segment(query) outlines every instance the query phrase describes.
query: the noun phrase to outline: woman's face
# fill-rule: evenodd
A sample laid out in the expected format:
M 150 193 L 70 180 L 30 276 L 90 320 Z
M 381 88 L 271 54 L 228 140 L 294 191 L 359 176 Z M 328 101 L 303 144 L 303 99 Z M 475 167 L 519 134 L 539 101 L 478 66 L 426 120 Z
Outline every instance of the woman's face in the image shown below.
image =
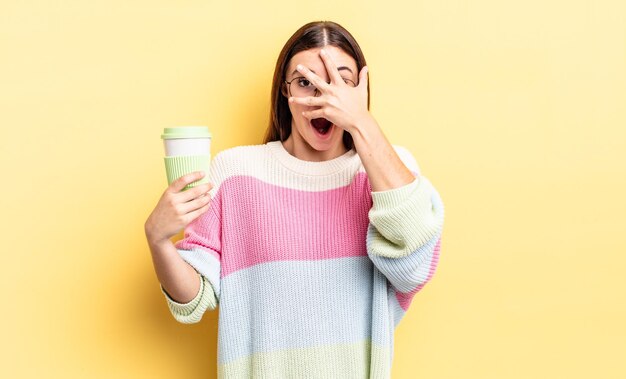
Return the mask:
M 320 133 L 307 118 L 302 115 L 303 111 L 318 109 L 319 107 L 288 103 L 292 116 L 291 134 L 295 144 L 303 144 L 310 146 L 307 150 L 326 151 L 332 155 L 339 151 L 345 151 L 342 140 L 344 130 L 334 125 L 324 134 Z M 296 53 L 288 63 L 285 80 L 289 82 L 293 81 L 290 87 L 285 82 L 283 94 L 287 97 L 294 96 L 293 90 L 298 84 L 299 78 L 304 76 L 296 70 L 297 65 L 301 64 L 329 83 L 330 77 L 322 60 L 319 53 L 322 48 L 314 48 Z M 358 83 L 358 74 L 356 61 L 348 54 L 338 47 L 328 45 L 323 48 L 331 57 L 343 79 L 351 79 L 354 83 Z M 318 126 L 324 124 L 315 122 Z

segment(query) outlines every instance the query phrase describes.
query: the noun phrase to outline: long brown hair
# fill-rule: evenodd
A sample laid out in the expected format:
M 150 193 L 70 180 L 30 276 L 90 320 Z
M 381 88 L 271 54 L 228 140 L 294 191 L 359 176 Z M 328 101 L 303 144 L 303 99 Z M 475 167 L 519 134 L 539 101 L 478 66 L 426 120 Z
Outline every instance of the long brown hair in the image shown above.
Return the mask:
M 304 25 L 294 33 L 284 46 L 279 55 L 275 68 L 271 93 L 271 103 L 269 125 L 263 143 L 279 140 L 284 141 L 288 138 L 291 132 L 291 124 L 292 118 L 287 99 L 282 92 L 288 63 L 295 54 L 305 50 L 331 45 L 339 48 L 356 60 L 358 74 L 367 63 L 359 45 L 350 33 L 343 27 L 335 22 L 327 21 L 316 21 Z M 353 137 L 347 132 L 343 132 L 343 143 L 348 150 L 353 148 Z M 367 104 L 368 110 L 370 105 L 369 86 L 368 80 L 368 97 Z

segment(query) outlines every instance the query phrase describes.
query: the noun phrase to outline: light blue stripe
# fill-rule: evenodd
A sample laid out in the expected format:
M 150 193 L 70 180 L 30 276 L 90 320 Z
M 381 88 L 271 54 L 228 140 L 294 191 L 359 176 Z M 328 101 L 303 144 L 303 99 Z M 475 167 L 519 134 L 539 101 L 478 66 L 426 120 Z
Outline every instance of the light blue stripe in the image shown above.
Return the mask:
M 389 341 L 389 327 L 372 337 L 372 317 L 388 324 L 391 317 L 388 311 L 387 283 L 379 283 L 385 278 L 375 268 L 367 256 L 310 261 L 281 261 L 259 264 L 223 277 L 218 331 L 219 335 L 218 362 L 222 364 L 250 354 L 281 349 L 360 341 L 371 337 L 373 343 L 383 344 Z M 376 298 L 373 290 L 375 283 L 377 290 Z M 372 307 L 373 299 L 376 300 L 374 311 Z M 374 280 L 375 274 L 379 276 L 376 284 Z
M 390 282 L 399 292 L 406 293 L 412 291 L 422 284 L 426 282 L 429 274 L 436 244 L 442 235 L 443 223 L 441 223 L 436 233 L 424 244 L 420 246 L 408 255 L 398 258 L 383 257 L 375 254 L 368 250 L 368 254 L 375 265 L 386 276 Z M 434 213 L 438 214 L 440 219 L 443 217 L 443 203 L 437 191 L 433 191 L 431 197 Z M 371 223 L 368 228 L 367 239 L 368 239 L 367 246 L 371 246 L 371 241 L 374 237 Z
M 186 250 L 178 249 L 178 254 L 198 272 L 208 279 L 213 288 L 216 297 L 219 302 L 220 296 L 220 273 L 221 269 L 220 262 L 214 255 L 201 250 Z
M 395 290 L 390 287 L 389 291 L 390 291 L 389 297 L 390 311 L 393 316 L 394 328 L 396 328 L 406 313 L 399 303 L 395 293 Z
M 395 297 L 394 292 L 384 274 L 373 266 L 374 277 L 373 284 L 372 315 L 372 333 L 371 338 L 374 343 L 383 346 L 387 346 L 393 348 L 394 334 L 395 328 L 393 315 L 392 300 L 390 297 Z
M 413 290 L 418 286 L 425 283 L 427 280 L 436 244 L 442 234 L 437 232 L 427 243 L 405 257 L 397 258 L 392 258 L 384 257 L 369 253 L 370 258 L 376 266 L 388 279 L 391 284 L 400 292 L 407 293 Z

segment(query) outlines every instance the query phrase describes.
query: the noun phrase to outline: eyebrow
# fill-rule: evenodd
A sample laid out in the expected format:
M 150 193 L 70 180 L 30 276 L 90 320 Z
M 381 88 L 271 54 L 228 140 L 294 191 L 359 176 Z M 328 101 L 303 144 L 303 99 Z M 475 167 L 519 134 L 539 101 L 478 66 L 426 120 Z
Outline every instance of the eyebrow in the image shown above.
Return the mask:
M 338 71 L 345 70 L 349 71 L 352 75 L 353 73 L 353 72 L 349 67 L 343 66 L 339 66 L 341 67 L 337 67 L 337 69 Z M 292 74 L 293 75 L 298 73 L 298 71 L 297 69 L 293 71 Z M 308 69 L 312 72 L 315 73 L 315 72 L 316 71 Z

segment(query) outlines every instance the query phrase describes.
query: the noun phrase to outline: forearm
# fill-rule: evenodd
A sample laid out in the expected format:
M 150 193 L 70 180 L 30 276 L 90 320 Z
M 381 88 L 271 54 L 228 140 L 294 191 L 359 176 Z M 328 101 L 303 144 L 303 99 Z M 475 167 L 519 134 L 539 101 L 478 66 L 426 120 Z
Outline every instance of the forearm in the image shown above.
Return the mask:
M 199 275 L 195 269 L 181 258 L 174 245 L 169 239 L 165 241 L 156 243 L 148 237 L 148 242 L 151 252 L 152 260 L 157 277 L 163 288 L 175 302 L 186 303 L 195 298 L 200 289 Z
M 351 134 L 357 151 L 360 157 L 368 176 L 373 191 L 383 191 L 398 188 L 414 181 L 415 177 L 402 161 L 374 119 L 370 118 L 362 122 L 362 124 L 355 128 Z

